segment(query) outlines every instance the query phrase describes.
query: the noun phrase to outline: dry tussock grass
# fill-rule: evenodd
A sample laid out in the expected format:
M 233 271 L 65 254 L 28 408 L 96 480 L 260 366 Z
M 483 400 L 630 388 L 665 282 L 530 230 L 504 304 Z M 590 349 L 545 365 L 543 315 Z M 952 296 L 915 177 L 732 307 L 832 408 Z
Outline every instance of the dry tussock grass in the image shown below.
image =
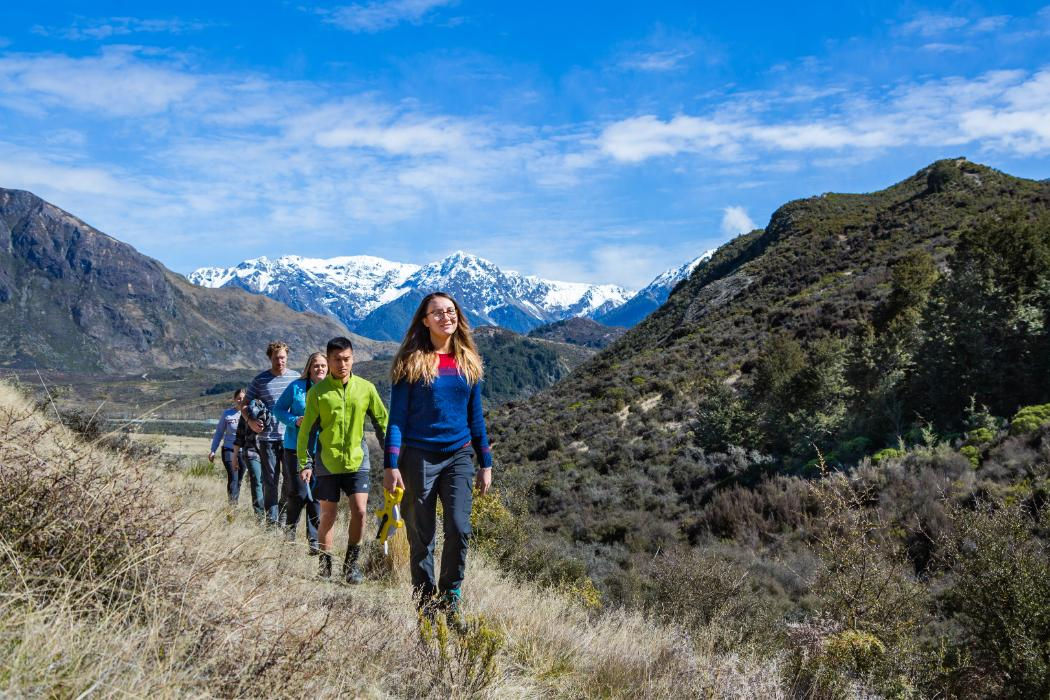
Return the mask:
M 729 655 L 698 655 L 701 643 L 639 614 L 620 611 L 595 613 L 563 595 L 514 583 L 477 556 L 472 561 L 465 591 L 465 608 L 476 633 L 445 654 L 432 639 L 421 639 L 402 560 L 389 572 L 373 561 L 373 580 L 359 587 L 317 582 L 302 543 L 290 544 L 256 526 L 247 506 L 230 512 L 220 480 L 197 477 L 156 464 L 156 455 L 137 456 L 86 442 L 34 411 L 11 386 L 0 383 L 0 483 L 8 505 L 0 532 L 0 693 L 22 697 L 152 696 L 291 697 L 682 697 L 777 697 L 777 668 Z M 477 648 L 498 649 L 480 689 Z M 394 548 L 404 559 L 404 541 Z

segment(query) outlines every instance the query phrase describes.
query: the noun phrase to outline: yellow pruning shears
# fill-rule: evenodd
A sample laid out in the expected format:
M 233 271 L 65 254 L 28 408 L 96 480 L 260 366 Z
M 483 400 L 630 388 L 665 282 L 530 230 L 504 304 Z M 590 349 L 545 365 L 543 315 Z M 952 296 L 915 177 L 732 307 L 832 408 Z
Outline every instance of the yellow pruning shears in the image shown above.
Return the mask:
M 380 523 L 376 539 L 383 543 L 384 555 L 388 554 L 388 540 L 394 530 L 404 527 L 405 523 L 400 514 L 400 504 L 405 490 L 399 486 L 393 492 L 384 491 L 384 508 L 376 513 Z

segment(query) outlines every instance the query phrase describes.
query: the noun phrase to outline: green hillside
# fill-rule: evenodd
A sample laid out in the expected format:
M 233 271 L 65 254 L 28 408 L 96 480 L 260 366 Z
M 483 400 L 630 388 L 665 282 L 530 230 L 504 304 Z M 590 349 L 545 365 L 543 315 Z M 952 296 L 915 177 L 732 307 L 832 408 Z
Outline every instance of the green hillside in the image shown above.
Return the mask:
M 764 638 L 773 619 L 802 697 L 844 697 L 853 682 L 891 697 L 1044 697 L 1050 690 L 1050 627 L 1046 626 L 1050 541 L 1050 183 L 1020 179 L 961 159 L 938 162 L 884 191 L 860 195 L 827 194 L 785 204 L 765 227 L 731 241 L 638 327 L 552 388 L 497 411 L 489 423 L 503 485 L 523 500 L 533 555 L 506 555 L 532 572 L 574 561 L 594 578 L 609 599 L 703 622 L 721 619 L 731 646 Z
M 610 561 L 628 562 L 667 543 L 691 540 L 697 507 L 737 484 L 756 484 L 768 473 L 804 473 L 819 447 L 847 463 L 920 434 L 929 419 L 943 433 L 961 430 L 963 411 L 973 393 L 998 416 L 1009 416 L 1021 405 L 1049 400 L 1045 380 L 1024 382 L 1018 375 L 1033 369 L 1015 361 L 1040 357 L 1038 339 L 1017 346 L 952 380 L 960 355 L 938 351 L 948 341 L 975 353 L 976 338 L 942 336 L 972 322 L 967 300 L 952 296 L 963 273 L 948 274 L 960 239 L 971 252 L 990 242 L 994 253 L 1019 236 L 1044 240 L 1048 234 L 1038 218 L 1050 211 L 1050 184 L 1016 178 L 964 160 L 938 162 L 884 191 L 863 195 L 827 194 L 786 204 L 773 215 L 767 228 L 741 236 L 721 248 L 702 272 L 680 286 L 660 310 L 556 386 L 493 416 L 492 433 L 514 489 L 529 496 L 530 508 L 546 530 L 581 549 L 597 543 L 615 553 L 596 557 L 596 566 L 607 569 Z M 1046 307 L 1022 308 L 1036 329 Z M 939 274 L 937 310 L 924 305 Z M 1046 279 L 1026 268 L 1026 290 Z M 944 309 L 956 309 L 957 317 L 943 319 Z M 922 333 L 938 324 L 942 335 Z M 1014 256 L 1026 260 L 1022 242 Z M 1005 313 L 987 306 L 987 316 Z

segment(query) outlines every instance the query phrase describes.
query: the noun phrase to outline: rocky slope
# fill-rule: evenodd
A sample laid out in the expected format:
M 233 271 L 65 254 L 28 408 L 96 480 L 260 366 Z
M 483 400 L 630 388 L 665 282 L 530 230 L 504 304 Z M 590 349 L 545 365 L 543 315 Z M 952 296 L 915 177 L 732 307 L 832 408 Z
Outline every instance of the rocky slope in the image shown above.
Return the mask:
M 7 350 L 0 364 L 5 367 L 127 372 L 159 367 L 187 366 L 221 368 L 264 366 L 263 348 L 272 339 L 283 339 L 293 348 L 293 358 L 322 345 L 332 336 L 347 333 L 345 327 L 330 317 L 294 311 L 285 304 L 237 289 L 208 289 L 197 286 L 131 247 L 99 231 L 74 216 L 25 191 L 0 189 L 0 340 Z M 361 359 L 392 352 L 390 346 L 360 337 L 355 340 Z

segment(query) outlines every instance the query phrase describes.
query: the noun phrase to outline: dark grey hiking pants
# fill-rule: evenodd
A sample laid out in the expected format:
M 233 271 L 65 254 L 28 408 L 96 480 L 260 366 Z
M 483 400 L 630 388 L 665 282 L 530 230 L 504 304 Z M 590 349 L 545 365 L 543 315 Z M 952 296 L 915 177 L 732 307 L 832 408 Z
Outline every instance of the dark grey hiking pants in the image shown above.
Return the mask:
M 422 593 L 429 595 L 437 589 L 441 591 L 459 591 L 464 577 L 471 526 L 470 521 L 473 481 L 475 471 L 472 448 L 468 445 L 452 453 L 431 452 L 403 446 L 399 461 L 399 466 L 406 490 L 402 503 L 402 515 L 405 521 L 410 550 L 410 565 L 413 587 Z M 440 578 L 435 582 L 433 557 L 436 537 L 436 507 L 439 497 L 443 507 L 444 542 L 441 558 Z

